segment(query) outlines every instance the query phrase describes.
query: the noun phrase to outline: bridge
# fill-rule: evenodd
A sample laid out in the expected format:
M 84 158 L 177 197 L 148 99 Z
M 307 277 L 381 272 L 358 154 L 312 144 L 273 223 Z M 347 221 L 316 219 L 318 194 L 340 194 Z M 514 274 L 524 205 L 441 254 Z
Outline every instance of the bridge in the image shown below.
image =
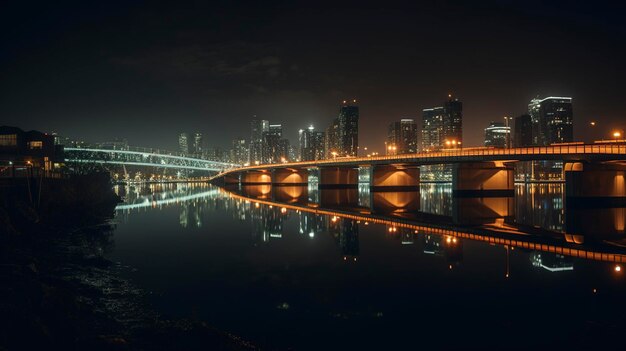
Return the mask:
M 122 149 L 96 148 L 85 148 L 65 147 L 65 161 L 71 163 L 71 162 L 88 164 L 102 164 L 132 166 L 153 167 L 165 169 L 191 170 L 196 171 L 222 172 L 226 170 L 238 166 L 234 164 L 209 160 L 198 158 L 188 157 L 182 154 L 157 149 L 143 148 L 126 148 Z
M 249 185 L 269 184 L 278 186 L 285 185 L 307 185 L 310 169 L 319 169 L 318 188 L 342 188 L 358 186 L 358 167 L 368 167 L 370 174 L 370 188 L 374 191 L 398 191 L 419 189 L 420 179 L 420 166 L 440 164 L 452 164 L 453 192 L 457 195 L 485 196 L 513 194 L 514 180 L 514 163 L 522 161 L 562 161 L 566 184 L 567 195 L 574 197 L 615 197 L 626 198 L 625 174 L 626 170 L 626 143 L 622 141 L 589 144 L 575 143 L 535 147 L 507 148 L 470 148 L 387 156 L 363 157 L 348 157 L 323 160 L 258 165 L 229 169 L 211 178 L 212 182 L 222 185 L 234 184 Z

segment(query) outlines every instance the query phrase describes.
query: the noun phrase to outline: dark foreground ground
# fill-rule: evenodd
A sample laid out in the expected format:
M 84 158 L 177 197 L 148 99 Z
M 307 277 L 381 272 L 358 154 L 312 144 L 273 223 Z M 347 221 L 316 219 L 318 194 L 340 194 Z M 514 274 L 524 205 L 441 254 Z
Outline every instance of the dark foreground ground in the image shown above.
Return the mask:
M 177 349 L 254 350 L 256 347 L 237 337 L 220 331 L 199 320 L 186 319 L 171 320 L 158 315 L 145 302 L 145 293 L 121 277 L 120 272 L 128 267 L 121 267 L 103 258 L 104 253 L 114 245 L 113 224 L 109 223 L 119 199 L 110 190 L 108 176 L 100 174 L 63 179 L 37 184 L 5 184 L 0 189 L 0 350 L 58 349 L 71 350 L 170 350 Z

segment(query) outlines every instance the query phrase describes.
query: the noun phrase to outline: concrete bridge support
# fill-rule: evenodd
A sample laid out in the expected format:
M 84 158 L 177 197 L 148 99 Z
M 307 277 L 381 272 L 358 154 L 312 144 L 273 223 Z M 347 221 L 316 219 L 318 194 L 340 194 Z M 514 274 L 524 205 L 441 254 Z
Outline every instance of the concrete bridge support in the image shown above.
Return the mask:
M 259 171 L 246 171 L 242 172 L 241 177 L 241 184 L 250 185 L 258 185 L 271 184 L 272 180 L 271 173 L 266 170 L 261 170 Z
M 320 167 L 319 188 L 321 189 L 354 188 L 358 188 L 358 167 L 339 166 L 337 167 Z
M 410 168 L 405 166 L 383 165 L 372 165 L 370 168 L 370 187 L 371 191 L 408 191 L 415 190 L 419 191 L 420 179 L 420 171 L 419 167 L 414 167 Z
M 228 174 L 221 178 L 223 181 L 224 185 L 239 185 L 240 181 L 241 175 L 240 173 L 235 173 L 233 174 Z
M 574 162 L 564 164 L 565 191 L 566 195 L 565 203 L 566 207 L 565 230 L 574 242 L 580 243 L 588 241 L 599 241 L 609 239 L 623 239 L 626 235 L 626 212 L 624 208 L 626 204 L 626 164 L 614 163 L 590 163 Z
M 273 170 L 272 179 L 272 184 L 278 186 L 283 186 L 308 185 L 308 169 L 284 168 L 277 168 Z
M 499 197 L 514 196 L 514 166 L 497 161 L 495 162 L 461 163 L 453 165 L 452 174 L 452 187 L 453 195 L 459 197 Z
M 626 165 L 622 164 L 600 163 L 595 164 L 591 163 L 574 162 L 564 164 L 565 181 L 566 181 L 565 191 L 567 197 L 590 198 L 626 198 Z

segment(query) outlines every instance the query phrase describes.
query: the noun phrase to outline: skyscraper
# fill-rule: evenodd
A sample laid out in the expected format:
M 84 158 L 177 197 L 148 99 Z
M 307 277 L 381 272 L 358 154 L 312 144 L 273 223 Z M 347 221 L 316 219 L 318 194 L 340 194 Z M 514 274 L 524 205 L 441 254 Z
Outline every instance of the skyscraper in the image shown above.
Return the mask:
M 462 102 L 455 98 L 450 94 L 447 101 L 443 104 L 443 142 L 448 148 L 448 141 L 453 146 L 462 144 L 463 139 L 462 118 Z
M 514 129 L 514 139 L 513 137 L 515 147 L 522 147 L 529 146 L 533 145 L 532 125 L 531 120 L 531 115 L 525 114 L 515 118 Z
M 387 145 L 388 148 L 392 147 L 393 154 L 398 154 L 417 153 L 417 125 L 413 119 L 401 119 L 400 121 L 392 122 L 389 126 L 388 130 Z
M 324 132 L 319 131 L 315 131 L 313 126 L 308 127 L 310 128 L 304 129 L 299 130 L 299 157 L 301 161 L 319 160 L 324 158 L 325 144 Z
M 264 145 L 263 133 L 269 131 L 269 121 L 256 119 L 256 115 L 251 124 L 251 133 L 249 145 L 249 164 L 261 163 L 263 160 L 263 152 L 265 148 Z
M 340 143 L 339 122 L 338 118 L 335 118 L 330 126 L 326 129 L 325 136 L 324 144 L 325 154 L 325 158 L 331 158 L 336 156 L 334 155 L 339 155 L 340 151 Z
M 543 99 L 537 98 L 533 99 L 528 106 L 528 111 L 531 118 L 532 128 L 533 145 L 549 145 L 553 143 L 573 142 L 573 120 L 572 97 L 548 97 Z
M 203 151 L 203 138 L 202 133 L 196 132 L 195 134 L 194 132 L 193 148 L 193 152 L 198 156 L 202 155 Z
M 338 120 L 339 128 L 339 146 L 340 150 L 338 151 L 340 156 L 357 156 L 358 148 L 358 132 L 359 110 L 355 99 L 351 103 L 344 100 L 343 105 L 340 109 Z
M 437 150 L 443 148 L 453 148 L 460 147 L 463 141 L 462 116 L 462 102 L 455 98 L 450 94 L 441 107 L 423 109 L 422 140 L 422 149 L 426 151 L 429 150 Z
M 263 132 L 263 145 L 264 147 L 262 155 L 262 163 L 279 163 L 289 158 L 289 140 L 282 138 L 282 124 L 276 124 L 274 125 L 269 125 L 268 131 Z
M 443 148 L 443 116 L 444 112 L 443 107 L 436 107 L 432 108 L 422 109 L 422 151 L 437 150 Z
M 484 145 L 488 147 L 498 147 L 503 148 L 507 146 L 507 142 L 510 137 L 510 127 L 506 126 L 501 122 L 494 122 L 492 121 L 489 126 L 485 130 L 485 134 Z
M 184 154 L 188 154 L 190 150 L 189 145 L 189 134 L 185 132 L 183 132 L 179 134 L 178 142 L 179 146 L 179 151 L 183 153 Z
M 234 139 L 232 142 L 232 146 L 230 158 L 231 162 L 236 164 L 243 165 L 250 161 L 248 160 L 249 156 L 248 143 L 246 139 Z

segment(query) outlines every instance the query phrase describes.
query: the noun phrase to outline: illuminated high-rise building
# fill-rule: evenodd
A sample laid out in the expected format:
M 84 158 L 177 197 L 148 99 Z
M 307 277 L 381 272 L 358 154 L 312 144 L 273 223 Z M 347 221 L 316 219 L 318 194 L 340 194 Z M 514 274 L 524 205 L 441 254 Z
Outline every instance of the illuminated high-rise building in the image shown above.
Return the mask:
M 359 108 L 356 104 L 356 100 L 349 101 L 344 100 L 339 112 L 338 117 L 334 119 L 332 124 L 326 129 L 325 138 L 325 152 L 326 158 L 337 157 L 352 157 L 357 156 L 358 150 L 358 132 Z
M 185 154 L 188 154 L 190 150 L 189 145 L 189 134 L 185 132 L 183 132 L 179 134 L 178 141 L 179 147 L 179 151 Z
M 497 147 L 502 148 L 506 147 L 510 137 L 510 127 L 506 126 L 501 122 L 494 122 L 492 121 L 489 126 L 485 130 L 485 134 L 484 145 L 488 147 Z
M 330 158 L 334 157 L 339 154 L 340 148 L 340 143 L 339 122 L 338 118 L 335 118 L 330 126 L 326 129 L 324 142 L 325 158 Z
M 196 132 L 197 133 L 194 133 L 193 147 L 193 151 L 197 156 L 202 155 L 203 151 L 203 138 L 202 133 Z
M 324 152 L 325 148 L 324 141 L 325 143 L 324 132 L 319 131 L 315 131 L 313 126 L 308 127 L 310 128 L 304 129 L 299 130 L 299 157 L 301 161 L 319 160 L 324 158 Z
M 249 157 L 248 161 L 250 164 L 261 163 L 263 160 L 263 152 L 265 148 L 264 146 L 263 133 L 269 131 L 269 120 L 264 120 L 256 119 L 256 115 L 251 124 L 251 133 L 249 145 Z
M 533 145 L 549 145 L 553 143 L 573 142 L 573 120 L 572 97 L 548 97 L 543 99 L 537 98 L 533 99 L 528 106 L 528 111 L 531 118 Z
M 462 102 L 455 98 L 450 94 L 441 107 L 436 107 L 423 109 L 422 138 L 422 150 L 426 151 L 431 150 L 438 150 L 444 148 L 454 148 L 462 146 L 463 134 L 462 122 L 463 118 L 462 109 Z
M 443 142 L 446 147 L 456 147 L 456 145 L 461 145 L 463 140 L 463 134 L 462 121 L 463 117 L 462 110 L 462 102 L 457 99 L 452 97 L 452 95 L 448 95 L 448 100 L 444 102 L 443 109 Z
M 243 165 L 249 162 L 248 160 L 249 154 L 248 143 L 246 139 L 234 139 L 232 142 L 232 146 L 230 158 L 230 161 L 234 163 L 239 165 Z
M 269 125 L 268 130 L 263 133 L 263 142 L 262 163 L 278 163 L 289 160 L 289 151 L 290 145 L 288 139 L 282 138 L 283 133 L 282 124 L 276 124 L 274 125 Z
M 389 126 L 388 131 L 387 142 L 388 154 L 400 154 L 417 153 L 417 125 L 413 119 L 401 119 L 400 121 L 392 122 Z
M 352 100 L 351 102 L 345 101 L 343 102 L 343 106 L 341 106 L 338 118 L 339 130 L 339 151 L 338 149 L 339 156 L 357 156 L 358 148 L 358 132 L 359 108 L 356 104 L 356 100 Z
M 422 114 L 422 151 L 426 151 L 437 150 L 443 148 L 443 107 L 436 107 L 432 108 L 423 109 Z

